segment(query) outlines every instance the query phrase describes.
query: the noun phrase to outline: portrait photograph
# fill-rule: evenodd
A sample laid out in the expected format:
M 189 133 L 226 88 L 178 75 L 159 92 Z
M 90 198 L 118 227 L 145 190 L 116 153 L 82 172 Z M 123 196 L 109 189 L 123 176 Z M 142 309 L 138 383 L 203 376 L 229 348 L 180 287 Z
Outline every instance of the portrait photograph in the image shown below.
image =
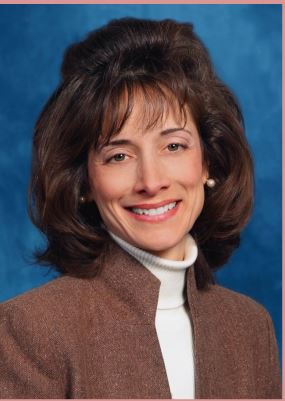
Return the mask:
M 0 399 L 281 399 L 282 341 L 282 4 L 0 4 L 0 122 L 0 188 Z

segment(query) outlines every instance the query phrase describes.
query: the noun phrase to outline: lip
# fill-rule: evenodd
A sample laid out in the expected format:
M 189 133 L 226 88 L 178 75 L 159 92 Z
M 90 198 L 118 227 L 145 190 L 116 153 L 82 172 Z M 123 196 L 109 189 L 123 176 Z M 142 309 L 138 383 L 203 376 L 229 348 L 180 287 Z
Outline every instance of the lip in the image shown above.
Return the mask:
M 165 206 L 166 205 L 175 202 L 179 203 L 180 201 L 181 200 L 173 199 L 169 199 L 157 203 L 139 204 L 132 205 L 127 207 L 127 209 L 133 208 L 148 209 L 153 209 Z
M 137 220 L 142 222 L 155 223 L 163 222 L 173 217 L 178 211 L 181 201 L 174 200 L 170 201 L 164 201 L 159 203 L 153 204 L 156 206 L 151 208 L 152 204 L 147 204 L 147 208 L 146 205 L 134 206 L 132 207 L 148 209 L 160 207 L 173 202 L 177 202 L 175 207 L 160 215 L 140 215 L 133 212 L 130 208 L 126 208 L 126 210 L 129 214 L 132 217 Z

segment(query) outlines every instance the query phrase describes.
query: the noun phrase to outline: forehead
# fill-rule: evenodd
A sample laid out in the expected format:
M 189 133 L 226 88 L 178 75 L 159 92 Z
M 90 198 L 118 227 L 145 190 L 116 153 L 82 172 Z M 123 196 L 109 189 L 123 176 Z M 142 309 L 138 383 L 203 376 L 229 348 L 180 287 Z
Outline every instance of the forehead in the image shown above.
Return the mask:
M 129 117 L 126 121 L 120 132 L 118 134 L 124 133 L 130 130 L 134 130 L 137 132 L 142 134 L 150 131 L 163 129 L 164 128 L 176 126 L 179 127 L 185 126 L 187 121 L 186 115 L 176 107 L 174 106 L 174 102 L 171 104 L 166 102 L 164 105 L 156 106 L 160 109 L 156 109 L 155 104 L 151 105 L 151 104 L 147 102 L 141 97 L 137 97 L 134 101 L 133 107 Z
M 144 133 L 156 129 L 191 126 L 196 128 L 190 109 L 184 102 L 184 104 L 168 90 L 158 86 L 154 87 L 142 86 L 143 87 L 127 88 L 120 94 L 117 100 L 117 104 L 114 103 L 116 99 L 112 99 L 114 107 L 110 108 L 109 112 L 105 113 L 102 133 L 103 145 L 107 144 L 111 139 L 121 134 Z

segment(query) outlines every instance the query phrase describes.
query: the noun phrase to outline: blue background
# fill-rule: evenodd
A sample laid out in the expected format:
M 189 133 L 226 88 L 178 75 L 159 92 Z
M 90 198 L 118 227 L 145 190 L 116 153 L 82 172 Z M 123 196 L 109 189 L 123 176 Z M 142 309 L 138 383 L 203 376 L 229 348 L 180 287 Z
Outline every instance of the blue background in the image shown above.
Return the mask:
M 217 276 L 219 283 L 248 295 L 264 305 L 272 316 L 281 353 L 281 5 L 55 5 L 0 5 L 0 12 L 0 177 L 0 244 L 0 302 L 5 300 L 52 279 L 56 274 L 30 263 L 33 248 L 42 244 L 42 238 L 29 221 L 27 214 L 27 187 L 29 179 L 33 125 L 43 105 L 57 84 L 62 56 L 67 45 L 84 37 L 87 32 L 102 25 L 112 18 L 131 16 L 156 19 L 172 18 L 193 23 L 196 31 L 209 50 L 218 74 L 236 93 L 244 113 L 247 136 L 254 156 L 256 176 L 256 197 L 253 217 L 243 234 L 241 247 L 233 256 L 228 264 Z

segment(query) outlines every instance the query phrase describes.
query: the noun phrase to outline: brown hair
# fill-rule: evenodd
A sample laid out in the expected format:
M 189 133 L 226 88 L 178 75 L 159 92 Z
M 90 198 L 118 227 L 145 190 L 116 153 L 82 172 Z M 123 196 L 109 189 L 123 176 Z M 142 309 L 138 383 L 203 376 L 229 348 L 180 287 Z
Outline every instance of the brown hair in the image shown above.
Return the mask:
M 150 125 L 155 124 L 163 115 L 171 100 L 175 99 L 184 117 L 187 109 L 191 111 L 200 135 L 203 154 L 210 176 L 216 180 L 216 186 L 212 189 L 205 187 L 205 205 L 191 231 L 199 246 L 199 256 L 194 266 L 198 287 L 205 288 L 212 279 L 212 271 L 225 264 L 232 252 L 239 244 L 241 230 L 245 225 L 251 213 L 253 198 L 253 165 L 244 132 L 241 111 L 233 94 L 214 72 L 207 50 L 193 31 L 192 24 L 178 23 L 172 20 L 154 21 L 129 18 L 112 21 L 101 29 L 91 32 L 86 39 L 69 47 L 65 54 L 61 70 L 62 76 L 61 82 L 47 103 L 37 122 L 34 136 L 30 210 L 33 222 L 47 237 L 47 248 L 35 254 L 40 263 L 52 265 L 60 272 L 83 277 L 95 274 L 93 262 L 105 248 L 109 237 L 102 227 L 99 212 L 94 202 L 79 204 L 80 195 L 89 193 L 87 162 L 89 151 L 106 142 L 121 129 L 132 111 L 135 90 L 139 90 L 145 97 L 146 122 Z

